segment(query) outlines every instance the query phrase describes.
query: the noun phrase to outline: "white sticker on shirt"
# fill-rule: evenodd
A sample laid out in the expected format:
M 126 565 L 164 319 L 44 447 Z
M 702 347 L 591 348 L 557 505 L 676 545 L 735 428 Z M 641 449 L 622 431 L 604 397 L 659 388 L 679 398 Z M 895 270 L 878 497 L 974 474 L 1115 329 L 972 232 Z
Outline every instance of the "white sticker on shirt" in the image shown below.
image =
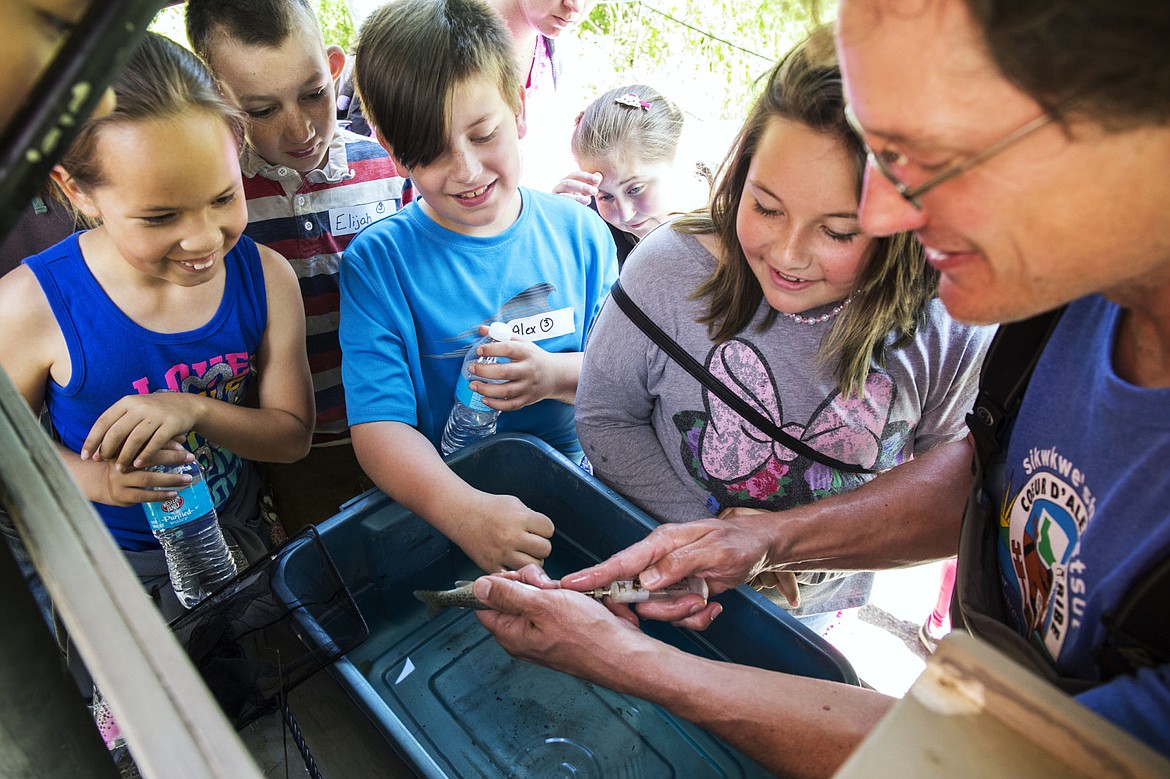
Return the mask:
M 538 341 L 559 336 L 575 333 L 575 323 L 574 310 L 571 306 L 554 311 L 546 312 L 535 315 L 511 320 L 507 324 L 513 335 L 529 341 Z
M 335 236 L 351 235 L 368 225 L 378 221 L 392 214 L 398 209 L 395 200 L 383 200 L 375 202 L 329 210 L 330 232 Z

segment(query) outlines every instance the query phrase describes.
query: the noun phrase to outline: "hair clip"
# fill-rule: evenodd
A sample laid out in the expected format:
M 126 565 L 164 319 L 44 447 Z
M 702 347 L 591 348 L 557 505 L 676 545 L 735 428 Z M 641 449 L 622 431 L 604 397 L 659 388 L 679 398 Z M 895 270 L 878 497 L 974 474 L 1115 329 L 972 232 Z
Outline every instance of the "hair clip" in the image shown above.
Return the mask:
M 621 96 L 615 99 L 615 103 L 624 106 L 635 109 L 650 110 L 651 103 L 640 99 L 636 94 L 631 92 Z

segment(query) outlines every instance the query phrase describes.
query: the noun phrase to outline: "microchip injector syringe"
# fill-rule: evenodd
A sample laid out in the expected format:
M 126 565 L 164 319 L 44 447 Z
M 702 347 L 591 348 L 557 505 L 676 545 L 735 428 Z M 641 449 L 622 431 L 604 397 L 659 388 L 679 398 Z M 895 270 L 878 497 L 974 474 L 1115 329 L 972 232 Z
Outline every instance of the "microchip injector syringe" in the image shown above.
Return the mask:
M 650 601 L 675 600 L 690 594 L 699 594 L 705 601 L 709 595 L 709 589 L 705 579 L 698 577 L 688 577 L 679 581 L 655 590 L 650 590 L 643 587 L 638 578 L 630 580 L 618 580 L 605 587 L 598 587 L 586 593 L 599 600 L 608 595 L 615 603 L 634 603 Z

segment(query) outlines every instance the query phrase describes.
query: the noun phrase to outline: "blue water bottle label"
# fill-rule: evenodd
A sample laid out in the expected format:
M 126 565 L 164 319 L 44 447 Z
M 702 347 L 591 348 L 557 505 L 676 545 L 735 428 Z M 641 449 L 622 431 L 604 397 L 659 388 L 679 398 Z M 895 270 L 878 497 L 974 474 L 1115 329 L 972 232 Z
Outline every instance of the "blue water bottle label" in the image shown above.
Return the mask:
M 475 411 L 480 412 L 490 412 L 495 410 L 484 404 L 484 397 L 481 393 L 473 392 L 470 388 L 469 381 L 461 376 L 456 388 L 456 398 L 465 405 Z
M 210 493 L 205 483 L 201 481 L 181 490 L 175 497 L 163 501 L 144 503 L 143 506 L 152 531 L 167 531 L 210 513 L 214 508 Z

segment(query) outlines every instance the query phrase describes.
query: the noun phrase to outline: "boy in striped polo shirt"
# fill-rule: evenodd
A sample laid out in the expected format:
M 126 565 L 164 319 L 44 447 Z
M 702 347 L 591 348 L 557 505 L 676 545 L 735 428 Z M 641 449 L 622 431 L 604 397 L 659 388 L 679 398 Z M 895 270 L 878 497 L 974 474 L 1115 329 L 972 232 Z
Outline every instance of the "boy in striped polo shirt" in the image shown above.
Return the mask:
M 310 0 L 190 0 L 186 13 L 187 34 L 194 50 L 205 60 L 225 91 L 247 115 L 247 144 L 240 160 L 249 212 L 246 235 L 286 256 L 297 272 L 305 307 L 307 344 L 316 400 L 317 422 L 310 455 L 294 465 L 267 465 L 266 472 L 283 526 L 291 533 L 306 524 L 320 522 L 336 513 L 340 504 L 371 486 L 354 456 L 347 423 L 338 337 L 339 307 L 338 279 L 343 252 L 356 231 L 395 212 L 403 204 L 403 181 L 387 153 L 377 143 L 337 126 L 335 84 L 346 58 L 338 46 L 325 46 Z

